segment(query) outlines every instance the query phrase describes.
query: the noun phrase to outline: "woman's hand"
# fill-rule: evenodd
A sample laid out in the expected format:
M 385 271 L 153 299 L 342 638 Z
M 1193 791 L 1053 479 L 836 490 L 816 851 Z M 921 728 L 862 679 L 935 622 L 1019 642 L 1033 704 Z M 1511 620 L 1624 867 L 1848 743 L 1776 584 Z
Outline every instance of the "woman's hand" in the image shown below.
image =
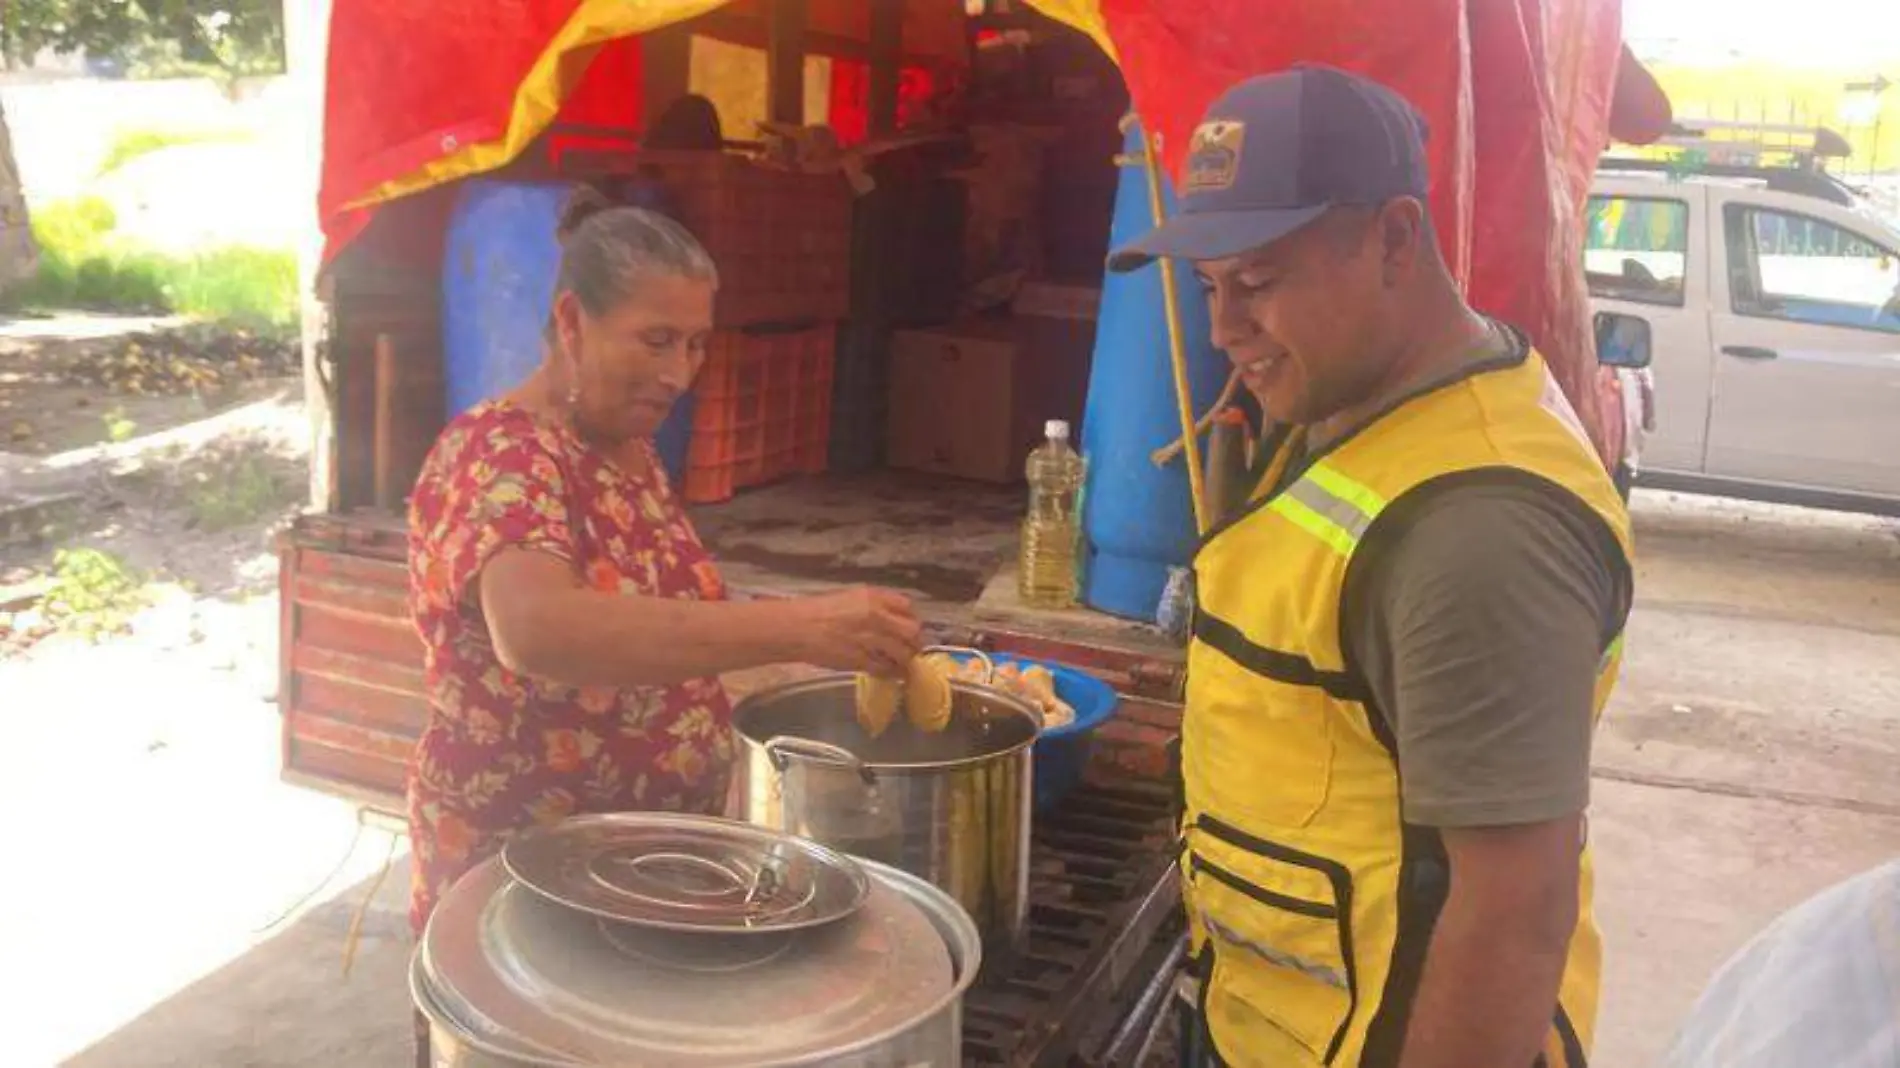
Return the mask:
M 827 668 L 896 677 L 902 675 L 909 661 L 921 648 L 922 628 L 909 597 L 886 589 L 856 588 L 835 593 L 803 598 L 790 602 L 805 661 Z

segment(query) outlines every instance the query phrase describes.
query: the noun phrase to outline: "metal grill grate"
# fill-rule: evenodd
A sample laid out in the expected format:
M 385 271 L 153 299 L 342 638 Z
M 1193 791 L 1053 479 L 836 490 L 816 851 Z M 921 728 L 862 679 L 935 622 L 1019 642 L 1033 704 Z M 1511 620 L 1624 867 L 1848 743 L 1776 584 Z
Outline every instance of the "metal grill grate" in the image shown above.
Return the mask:
M 1065 1064 L 1113 1005 L 1149 978 L 1137 973 L 1154 942 L 1176 922 L 1179 902 L 1174 870 L 1172 792 L 1160 782 L 1134 782 L 1113 786 L 1087 785 L 1065 798 L 1054 811 L 1038 815 L 1032 848 L 1030 929 L 1023 952 L 1006 972 L 985 980 L 965 998 L 964 1057 L 965 1064 L 1024 1066 Z

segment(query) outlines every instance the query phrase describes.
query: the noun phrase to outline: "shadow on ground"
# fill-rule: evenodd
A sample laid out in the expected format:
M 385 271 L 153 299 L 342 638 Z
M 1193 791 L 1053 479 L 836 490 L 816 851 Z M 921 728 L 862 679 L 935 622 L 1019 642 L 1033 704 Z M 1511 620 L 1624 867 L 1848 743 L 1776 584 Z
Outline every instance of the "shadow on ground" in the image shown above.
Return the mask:
M 403 908 L 407 866 L 397 863 L 366 917 L 350 977 L 341 974 L 341 954 L 353 913 L 370 885 L 359 885 L 318 906 L 248 952 L 169 997 L 62 1064 L 70 1068 L 370 1068 L 404 1068 L 413 1063 L 412 1015 L 407 990 L 406 971 L 411 944 Z

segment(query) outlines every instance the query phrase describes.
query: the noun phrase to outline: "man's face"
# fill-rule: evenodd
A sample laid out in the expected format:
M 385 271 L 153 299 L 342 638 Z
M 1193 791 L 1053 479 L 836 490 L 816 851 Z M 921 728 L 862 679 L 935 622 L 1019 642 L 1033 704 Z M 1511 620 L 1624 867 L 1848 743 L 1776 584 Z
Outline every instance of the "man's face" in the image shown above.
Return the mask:
M 1213 342 L 1225 352 L 1268 415 L 1278 422 L 1315 423 L 1367 399 L 1379 386 L 1388 359 L 1394 274 L 1388 241 L 1387 209 L 1339 208 L 1267 246 L 1230 259 L 1198 262 L 1195 268 L 1210 302 Z

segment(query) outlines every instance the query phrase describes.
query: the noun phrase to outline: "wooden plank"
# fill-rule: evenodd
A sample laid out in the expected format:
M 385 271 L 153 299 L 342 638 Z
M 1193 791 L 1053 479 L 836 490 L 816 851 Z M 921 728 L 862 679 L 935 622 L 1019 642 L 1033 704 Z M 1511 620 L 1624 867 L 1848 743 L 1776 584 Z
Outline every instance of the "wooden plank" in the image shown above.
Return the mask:
M 408 575 L 406 562 L 340 553 L 304 550 L 296 568 L 300 574 L 316 578 L 364 585 L 407 592 Z
M 410 628 L 406 591 L 385 586 L 333 581 L 319 577 L 299 575 L 291 592 L 298 607 L 365 616 L 405 629 Z
M 324 792 L 334 795 L 354 796 L 360 793 L 376 797 L 399 799 L 406 793 L 408 760 L 394 762 L 345 749 L 340 749 L 307 739 L 298 739 L 293 742 L 284 777 L 313 785 Z M 404 811 L 398 799 L 394 811 Z
M 412 744 L 427 725 L 429 709 L 427 701 L 422 695 L 368 685 L 358 680 L 297 672 L 293 680 L 294 690 L 293 703 L 299 714 L 312 714 L 335 720 L 374 728 L 400 736 Z
M 421 662 L 397 661 L 361 656 L 315 647 L 305 643 L 293 641 L 286 644 L 290 651 L 290 671 L 293 675 L 316 676 L 345 680 L 420 697 L 426 697 L 424 670 Z
M 425 653 L 419 637 L 411 626 L 399 621 L 355 613 L 342 613 L 308 605 L 299 607 L 293 633 L 298 644 L 340 652 L 395 661 L 422 663 Z
M 405 765 L 413 753 L 417 737 L 379 730 L 343 720 L 330 718 L 306 709 L 293 709 L 290 721 L 294 739 L 299 744 L 308 742 L 398 766 Z

